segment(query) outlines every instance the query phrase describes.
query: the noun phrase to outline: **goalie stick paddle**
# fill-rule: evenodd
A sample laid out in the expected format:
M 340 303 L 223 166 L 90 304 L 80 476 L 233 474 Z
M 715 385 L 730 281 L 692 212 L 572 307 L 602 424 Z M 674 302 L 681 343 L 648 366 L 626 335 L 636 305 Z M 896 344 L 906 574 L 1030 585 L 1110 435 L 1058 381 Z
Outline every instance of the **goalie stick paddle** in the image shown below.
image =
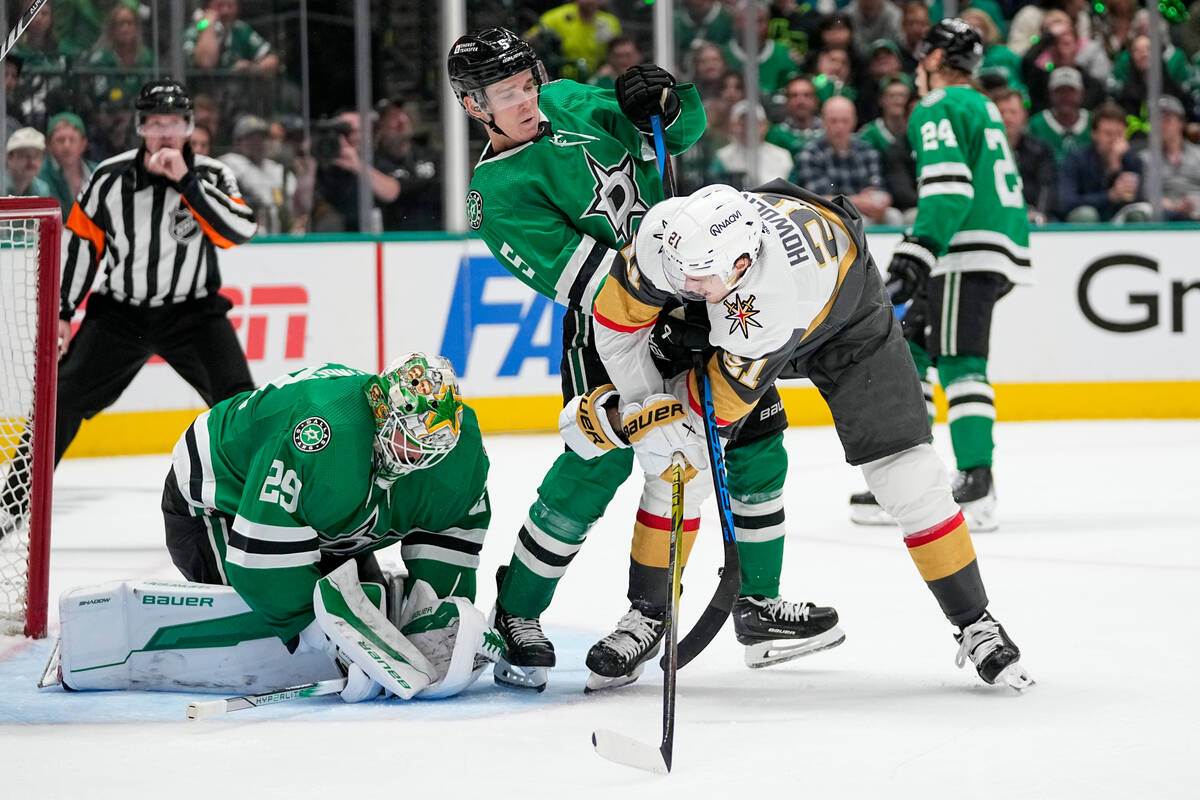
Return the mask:
M 677 635 L 682 564 L 680 553 L 683 538 L 685 458 L 681 452 L 675 452 L 671 458 L 672 496 L 669 568 L 670 589 L 666 622 L 667 649 L 664 658 L 662 738 L 658 748 L 619 733 L 603 729 L 596 730 L 591 738 L 596 752 L 606 759 L 628 766 L 659 774 L 669 774 L 672 764 L 676 690 Z
M 193 702 L 188 704 L 186 711 L 187 720 L 196 720 L 229 712 L 279 703 L 298 699 L 339 693 L 346 687 L 346 678 L 336 678 L 282 689 L 270 692 L 232 697 L 219 700 Z
M 0 52 L 0 61 L 4 60 L 20 37 L 43 6 L 47 4 L 48 0 L 33 0 L 32 4 L 22 15 L 15 26 L 8 33 L 3 44 L 3 48 Z

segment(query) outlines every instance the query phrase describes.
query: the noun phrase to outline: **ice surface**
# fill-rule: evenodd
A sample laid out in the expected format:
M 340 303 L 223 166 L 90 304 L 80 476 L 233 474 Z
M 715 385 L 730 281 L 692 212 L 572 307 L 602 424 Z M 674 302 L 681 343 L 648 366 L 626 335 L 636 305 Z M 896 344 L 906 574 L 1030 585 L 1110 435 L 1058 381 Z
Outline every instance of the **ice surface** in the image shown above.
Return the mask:
M 584 653 L 626 610 L 624 590 L 636 484 L 627 482 L 569 570 L 544 621 L 560 662 L 542 696 L 502 690 L 486 679 L 455 700 L 345 706 L 335 697 L 304 700 L 197 722 L 184 720 L 189 695 L 122 692 L 77 694 L 33 688 L 50 643 L 0 638 L 0 798 L 325 798 L 364 791 L 387 797 L 614 798 L 659 796 L 845 798 L 1200 798 L 1200 629 L 1200 422 L 999 424 L 996 471 L 1002 530 L 974 537 L 993 610 L 1019 644 L 1038 686 L 1022 695 L 982 684 L 971 670 L 954 668 L 956 644 L 893 529 L 856 528 L 846 518 L 846 497 L 863 486 L 857 471 L 845 466 L 832 428 L 789 430 L 788 536 L 783 583 L 785 597 L 837 605 L 848 640 L 842 647 L 766 670 L 748 670 L 729 628 L 680 676 L 674 771 L 668 778 L 644 774 L 604 761 L 591 752 L 591 732 L 602 726 L 657 744 L 662 684 L 654 667 L 634 686 L 584 697 Z M 68 587 L 120 578 L 176 576 L 161 540 L 158 506 L 166 456 L 64 461 L 56 477 L 51 596 Z M 495 520 L 483 553 L 480 606 L 487 610 L 495 597 L 491 572 L 510 555 L 514 536 L 543 473 L 561 447 L 555 436 L 488 437 Z M 711 592 L 720 555 L 719 532 L 708 514 L 685 581 L 684 626 Z M 947 430 L 939 425 L 937 448 L 949 455 Z

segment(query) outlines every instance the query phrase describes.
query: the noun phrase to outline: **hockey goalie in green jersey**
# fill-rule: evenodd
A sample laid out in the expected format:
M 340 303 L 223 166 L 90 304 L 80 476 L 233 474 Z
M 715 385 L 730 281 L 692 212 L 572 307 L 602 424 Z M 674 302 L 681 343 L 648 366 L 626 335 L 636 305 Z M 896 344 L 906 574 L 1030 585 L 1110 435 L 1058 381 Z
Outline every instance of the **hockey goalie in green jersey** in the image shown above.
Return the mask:
M 950 17 L 932 26 L 918 47 L 918 90 L 924 95 L 909 119 L 908 138 L 916 155 L 918 200 L 916 221 L 896 249 L 888 270 L 888 290 L 896 306 L 912 301 L 902 321 L 920 375 L 932 420 L 934 391 L 925 376 L 935 366 L 949 405 L 948 419 L 958 472 L 954 479 L 954 496 L 975 531 L 992 531 L 999 525 L 992 471 L 994 445 L 992 431 L 996 416 L 994 393 L 986 375 L 994 304 L 1017 284 L 1032 283 L 1028 221 L 1022 183 L 997 106 L 973 87 L 970 79 L 982 60 L 983 48 L 979 32 L 960 19 Z M 851 519 L 862 524 L 886 524 L 892 522 L 869 492 L 851 497 Z
M 460 690 L 503 651 L 499 640 L 473 604 L 479 555 L 491 514 L 485 481 L 489 465 L 474 412 L 461 401 L 454 369 L 443 357 L 412 352 L 378 375 L 331 363 L 304 369 L 219 403 L 196 419 L 176 445 L 162 500 L 168 548 L 175 564 L 190 582 L 231 585 L 259 623 L 293 652 L 318 651 L 337 659 L 349 681 L 342 699 L 361 700 L 386 692 L 406 698 L 420 692 L 447 691 L 448 671 Z M 372 553 L 397 541 L 408 573 L 402 593 L 408 598 L 406 613 L 388 618 L 364 593 L 359 581 L 387 583 Z

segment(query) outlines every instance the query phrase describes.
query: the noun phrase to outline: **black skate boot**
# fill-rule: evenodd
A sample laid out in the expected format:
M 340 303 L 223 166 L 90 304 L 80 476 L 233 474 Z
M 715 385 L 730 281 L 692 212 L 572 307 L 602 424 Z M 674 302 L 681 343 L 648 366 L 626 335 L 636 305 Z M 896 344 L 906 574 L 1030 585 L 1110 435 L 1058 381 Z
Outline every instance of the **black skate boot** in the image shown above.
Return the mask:
M 489 622 L 504 640 L 505 654 L 498 660 L 494 669 L 494 679 L 497 684 L 540 692 L 544 691 L 548 678 L 548 669 L 556 665 L 554 646 L 543 633 L 539 619 L 519 617 L 505 611 L 497 598 Z M 501 566 L 497 572 L 497 588 L 502 585 L 507 566 Z
M 838 626 L 838 614 L 833 607 L 820 607 L 808 602 L 794 603 L 778 598 L 767 598 L 756 595 L 742 595 L 735 601 L 732 612 L 736 639 L 745 646 L 745 663 L 753 669 L 784 662 L 839 645 L 845 640 L 845 634 Z
M 980 677 L 988 684 L 1002 683 L 1019 691 L 1031 686 L 1035 683 L 1019 661 L 1020 651 L 1001 626 L 986 610 L 977 621 L 962 628 L 954 635 L 960 646 L 956 658 L 956 666 L 961 668 L 969 658 L 976 668 Z
M 995 487 L 990 466 L 981 466 L 958 472 L 952 483 L 952 491 L 955 502 L 960 505 L 969 528 L 974 531 L 987 532 L 997 530 L 998 524 Z
M 874 495 L 869 490 L 851 495 L 850 500 L 850 520 L 856 524 L 877 526 L 884 525 L 894 525 L 895 521 L 878 503 Z
M 666 628 L 664 612 L 657 616 L 644 613 L 634 606 L 617 623 L 616 629 L 594 645 L 589 651 L 585 663 L 592 672 L 587 681 L 585 692 L 590 692 L 627 685 L 637 680 L 643 672 L 644 664 L 658 654 Z

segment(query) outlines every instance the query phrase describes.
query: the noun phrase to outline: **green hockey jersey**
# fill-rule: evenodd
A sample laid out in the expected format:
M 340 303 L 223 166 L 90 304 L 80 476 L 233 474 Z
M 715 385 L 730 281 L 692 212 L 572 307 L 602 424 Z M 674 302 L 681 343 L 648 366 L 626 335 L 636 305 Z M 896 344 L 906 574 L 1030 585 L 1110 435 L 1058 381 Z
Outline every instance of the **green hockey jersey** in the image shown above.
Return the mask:
M 1029 229 L 1022 182 L 996 105 L 970 86 L 954 86 L 929 92 L 913 110 L 907 134 L 916 156 L 918 180 L 918 214 L 911 233 L 930 241 L 939 260 L 932 274 L 977 271 L 1000 272 L 1017 284 L 1032 282 L 1028 245 Z
M 467 199 L 468 220 L 506 269 L 539 293 L 563 305 L 591 314 L 593 301 L 619 250 L 631 244 L 636 228 L 648 208 L 664 198 L 653 147 L 642 133 L 622 114 L 613 91 L 562 80 L 542 86 L 539 101 L 542 118 L 540 134 L 531 141 L 498 153 L 487 145 L 474 171 Z M 689 83 L 676 87 L 682 111 L 664 131 L 667 148 L 673 155 L 685 150 L 702 136 L 707 121 L 698 93 Z
M 325 364 L 285 375 L 260 388 L 222 401 L 196 419 L 175 447 L 172 463 L 181 494 L 197 513 L 211 517 L 212 545 L 220 552 L 227 581 L 287 641 L 313 620 L 312 597 L 322 555 L 345 557 L 370 552 L 401 540 L 401 552 L 411 577 L 428 580 L 441 597 L 453 593 L 474 600 L 475 572 L 490 514 L 485 482 L 489 464 L 474 411 L 464 406 L 460 438 L 455 448 L 437 465 L 405 475 L 388 488 L 375 482 L 372 465 L 376 425 L 363 387 L 371 374 L 337 364 Z

